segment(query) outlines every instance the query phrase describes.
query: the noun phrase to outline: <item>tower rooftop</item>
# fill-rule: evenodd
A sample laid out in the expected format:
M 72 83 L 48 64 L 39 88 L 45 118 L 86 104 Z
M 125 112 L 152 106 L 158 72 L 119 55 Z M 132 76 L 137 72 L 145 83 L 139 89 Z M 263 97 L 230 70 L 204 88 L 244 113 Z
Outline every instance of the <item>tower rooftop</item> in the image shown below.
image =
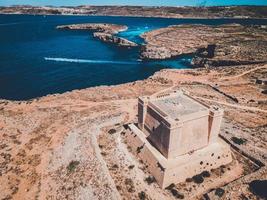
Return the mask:
M 196 101 L 189 97 L 181 93 L 179 93 L 174 96 L 169 96 L 162 98 L 155 99 L 150 101 L 151 103 L 173 119 L 175 120 L 187 115 L 188 115 L 202 111 L 207 111 L 210 109 L 209 108 Z

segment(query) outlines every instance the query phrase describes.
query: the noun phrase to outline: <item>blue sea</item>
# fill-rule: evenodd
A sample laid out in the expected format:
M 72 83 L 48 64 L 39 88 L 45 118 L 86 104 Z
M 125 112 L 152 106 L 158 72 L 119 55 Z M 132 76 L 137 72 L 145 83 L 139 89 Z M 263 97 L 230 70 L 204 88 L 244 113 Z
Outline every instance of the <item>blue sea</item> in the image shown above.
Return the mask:
M 60 25 L 82 23 L 112 23 L 126 25 L 129 27 L 127 31 L 119 33 L 119 35 L 140 44 L 145 42 L 138 36 L 146 31 L 177 24 L 205 24 L 214 25 L 230 23 L 251 24 L 267 24 L 267 20 L 245 19 L 240 20 L 236 19 L 175 19 L 153 18 L 131 17 L 86 16 L 44 16 L 22 15 L 0 15 L 0 99 L 25 100 L 50 94 L 61 93 L 68 91 L 102 85 L 114 85 L 144 79 L 152 75 L 157 71 L 166 68 L 184 69 L 190 67 L 191 56 L 180 57 L 175 59 L 160 61 L 140 61 L 139 56 L 140 48 L 127 49 L 104 43 L 92 37 L 92 32 L 86 31 L 79 31 L 57 30 L 55 26 Z

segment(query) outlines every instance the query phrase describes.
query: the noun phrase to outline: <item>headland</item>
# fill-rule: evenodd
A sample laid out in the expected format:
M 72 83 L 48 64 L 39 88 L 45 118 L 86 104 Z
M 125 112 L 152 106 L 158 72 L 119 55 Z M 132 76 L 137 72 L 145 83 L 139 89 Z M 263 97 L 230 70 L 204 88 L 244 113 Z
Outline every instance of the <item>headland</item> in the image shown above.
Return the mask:
M 266 55 L 266 27 L 246 27 L 239 25 L 207 26 L 201 25 L 182 25 L 169 27 L 149 32 L 143 35 L 147 43 L 141 54 L 143 58 L 160 59 L 178 56 L 182 54 L 195 54 L 193 61 L 196 69 L 178 70 L 163 69 L 147 79 L 115 86 L 103 86 L 71 91 L 63 94 L 50 95 L 26 101 L 18 101 L 0 100 L 0 182 L 5 184 L 0 185 L 0 197 L 6 199 L 168 199 L 264 199 L 266 194 L 267 164 L 266 149 L 267 116 L 266 79 L 267 70 Z M 233 162 L 210 171 L 205 171 L 178 184 L 172 184 L 165 189 L 160 188 L 144 163 L 135 156 L 141 150 L 133 149 L 125 142 L 127 135 L 127 125 L 137 122 L 138 96 L 160 95 L 177 90 L 184 90 L 197 100 L 211 106 L 213 105 L 223 108 L 225 112 L 219 137 L 230 145 L 233 157 Z M 105 34 L 113 34 L 125 28 L 124 26 L 108 25 L 73 25 L 59 28 L 93 30 Z M 2 13 L 46 14 L 54 12 L 54 8 L 13 7 L 1 9 Z M 210 16 L 210 8 L 172 8 L 175 10 L 192 9 L 199 12 L 198 17 Z M 149 8 L 139 15 L 173 17 L 182 16 L 176 13 L 172 15 L 158 14 L 158 7 L 152 13 Z M 98 7 L 98 14 L 114 14 L 115 7 Z M 242 17 L 249 16 L 258 17 L 263 15 L 253 10 L 241 15 Z M 121 15 L 126 15 L 136 7 L 121 7 Z M 224 17 L 232 16 L 230 11 L 236 8 L 223 9 Z M 89 8 L 94 15 L 93 7 L 79 7 L 86 13 Z M 220 17 L 223 11 L 217 10 L 212 17 Z M 66 12 L 74 8 L 59 8 Z M 185 12 L 183 16 L 192 16 L 191 12 Z

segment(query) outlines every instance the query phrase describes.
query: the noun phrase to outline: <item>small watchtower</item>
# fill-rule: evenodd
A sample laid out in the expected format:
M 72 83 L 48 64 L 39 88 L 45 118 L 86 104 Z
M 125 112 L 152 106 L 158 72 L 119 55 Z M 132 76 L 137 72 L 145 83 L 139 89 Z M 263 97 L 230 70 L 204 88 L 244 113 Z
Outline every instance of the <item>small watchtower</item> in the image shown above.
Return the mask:
M 143 131 L 154 146 L 167 158 L 173 158 L 206 147 L 217 140 L 223 115 L 223 110 L 215 107 L 209 107 L 199 102 L 188 95 L 180 91 L 156 97 L 140 97 L 138 103 L 138 127 Z
M 184 92 L 180 91 L 154 96 L 139 97 L 138 102 L 138 127 L 133 124 L 129 125 L 130 133 L 126 137 L 127 141 L 132 148 L 136 150 L 137 154 L 143 161 L 147 165 L 150 172 L 154 176 L 161 187 L 164 188 L 173 183 L 179 183 L 203 171 L 210 170 L 229 163 L 232 161 L 230 146 L 223 141 L 219 136 L 220 127 L 223 116 L 223 110 L 217 107 L 205 105 Z

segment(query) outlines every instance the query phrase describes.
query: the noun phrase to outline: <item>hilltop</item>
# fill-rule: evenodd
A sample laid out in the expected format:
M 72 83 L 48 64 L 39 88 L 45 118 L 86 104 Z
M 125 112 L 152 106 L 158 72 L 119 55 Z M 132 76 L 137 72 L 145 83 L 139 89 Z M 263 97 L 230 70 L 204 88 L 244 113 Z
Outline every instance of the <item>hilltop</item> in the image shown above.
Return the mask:
M 24 6 L 20 6 L 0 7 L 0 14 L 22 14 L 47 15 L 51 14 L 60 15 L 88 15 L 111 16 L 128 16 L 151 17 L 178 18 L 267 18 L 267 6 L 224 6 L 202 7 L 155 7 L 133 6 L 86 6 L 88 5 L 80 6 L 64 6 L 60 7 L 44 6 L 30 6 L 26 5 Z

